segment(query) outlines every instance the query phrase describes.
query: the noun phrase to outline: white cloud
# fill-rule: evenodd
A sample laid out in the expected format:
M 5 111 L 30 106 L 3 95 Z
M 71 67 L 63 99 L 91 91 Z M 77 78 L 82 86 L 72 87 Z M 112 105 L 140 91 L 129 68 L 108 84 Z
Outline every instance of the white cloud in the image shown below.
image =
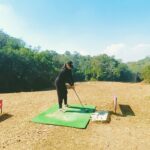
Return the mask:
M 30 27 L 30 24 L 28 24 L 28 21 L 19 14 L 18 15 L 14 8 L 10 5 L 6 4 L 0 4 L 0 31 L 1 29 L 8 34 L 17 38 L 20 38 L 25 41 L 28 45 L 37 46 L 41 46 L 42 49 L 53 49 L 53 50 L 57 49 L 61 49 L 61 45 L 63 48 L 64 43 L 61 40 L 54 37 L 53 38 L 46 33 L 44 33 L 43 34 L 42 29 L 34 30 L 33 32 L 33 28 Z M 60 50 L 61 53 L 68 49 L 67 48 L 63 51 L 64 50 Z M 65 44 L 64 48 L 67 47 Z
M 150 44 L 140 43 L 141 44 L 137 44 L 134 48 L 135 49 L 149 49 L 150 48 Z
M 26 34 L 25 33 L 24 29 L 26 24 L 23 21 L 19 16 L 17 16 L 14 10 L 11 6 L 12 5 L 0 4 L 0 29 L 1 29 L 10 34 L 14 36 L 20 37 L 21 34 L 22 36 Z
M 145 58 L 146 56 L 150 56 L 150 44 L 148 43 L 140 43 L 132 45 L 130 44 L 126 44 L 121 43 L 117 44 L 111 44 L 110 46 L 106 46 L 106 49 L 102 52 L 107 54 L 111 56 L 112 56 L 112 55 L 119 59 L 121 59 L 125 62 L 130 61 L 135 61 Z
M 119 44 L 112 44 L 106 47 L 106 49 L 102 52 L 107 54 L 110 55 L 117 55 L 120 51 L 121 50 L 125 47 L 125 44 L 121 43 L 117 43 Z
M 28 21 L 27 21 L 21 16 L 17 14 L 12 6 L 7 4 L 0 4 L 0 29 L 7 33 L 8 34 L 17 38 L 20 38 L 26 42 L 27 42 L 28 45 L 37 46 L 43 44 L 46 47 L 48 42 L 47 37 L 43 35 L 43 34 L 39 32 L 37 33 L 33 33 L 33 32 L 30 28 Z M 42 41 L 47 41 L 43 43 L 45 44 L 42 43 Z

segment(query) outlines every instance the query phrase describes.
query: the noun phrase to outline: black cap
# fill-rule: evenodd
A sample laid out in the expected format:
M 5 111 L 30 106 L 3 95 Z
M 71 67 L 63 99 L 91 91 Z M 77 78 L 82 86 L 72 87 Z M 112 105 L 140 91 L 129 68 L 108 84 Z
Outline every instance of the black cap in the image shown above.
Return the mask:
M 73 67 L 73 62 L 72 61 L 68 61 L 67 63 L 72 69 Z

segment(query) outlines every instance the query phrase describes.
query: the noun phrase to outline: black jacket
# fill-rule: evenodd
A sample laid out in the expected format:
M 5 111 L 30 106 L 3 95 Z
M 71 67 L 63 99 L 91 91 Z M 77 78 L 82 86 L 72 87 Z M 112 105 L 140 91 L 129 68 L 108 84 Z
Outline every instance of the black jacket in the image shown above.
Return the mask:
M 73 81 L 72 71 L 66 68 L 63 68 L 57 77 L 55 81 L 56 88 L 57 87 L 61 87 L 59 88 L 64 87 L 66 88 L 65 83 L 69 83 L 71 86 L 74 85 L 74 79 Z
M 65 83 L 69 83 L 71 86 L 75 84 L 74 83 L 72 75 L 72 71 L 64 67 L 59 74 L 56 79 L 55 82 L 56 87 L 57 91 L 58 97 L 62 99 L 62 98 L 66 97 L 67 93 L 67 89 Z

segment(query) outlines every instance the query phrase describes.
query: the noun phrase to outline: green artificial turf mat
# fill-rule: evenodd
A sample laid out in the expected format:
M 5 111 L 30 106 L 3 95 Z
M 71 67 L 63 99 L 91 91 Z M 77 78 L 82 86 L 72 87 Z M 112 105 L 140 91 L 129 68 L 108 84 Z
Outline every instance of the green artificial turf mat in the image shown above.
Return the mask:
M 65 109 L 64 113 L 58 110 L 58 105 L 53 105 L 52 107 L 45 111 L 39 114 L 39 115 L 32 119 L 33 122 L 45 124 L 50 124 L 54 125 L 65 126 L 79 128 L 86 128 L 87 125 L 89 121 L 91 115 L 95 110 L 95 106 L 90 105 L 86 105 L 83 107 L 80 105 L 70 105 L 69 108 Z

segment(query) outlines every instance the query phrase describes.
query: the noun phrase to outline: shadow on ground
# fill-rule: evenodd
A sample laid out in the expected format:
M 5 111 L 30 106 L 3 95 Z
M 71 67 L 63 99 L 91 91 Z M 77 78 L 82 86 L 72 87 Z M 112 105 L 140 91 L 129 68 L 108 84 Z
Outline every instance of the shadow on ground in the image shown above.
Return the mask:
M 123 116 L 135 116 L 135 114 L 131 107 L 129 105 L 119 104 L 119 106 Z
M 69 106 L 69 108 L 74 108 L 74 110 L 68 110 L 64 112 L 68 112 L 79 113 L 91 113 L 95 112 L 95 107 L 94 109 L 92 108 L 88 108 L 84 107 L 86 108 L 74 106 Z
M 112 111 L 109 111 L 110 115 L 114 115 L 120 117 L 124 117 L 124 115 L 119 113 L 116 113 Z
M 7 119 L 11 118 L 13 115 L 6 113 L 4 115 L 3 113 L 0 117 L 0 122 L 5 121 Z
M 116 113 L 112 111 L 109 111 L 110 115 L 114 115 L 120 117 L 133 116 L 135 116 L 135 114 L 131 107 L 129 105 L 119 104 L 119 107 L 121 111 L 121 113 Z

